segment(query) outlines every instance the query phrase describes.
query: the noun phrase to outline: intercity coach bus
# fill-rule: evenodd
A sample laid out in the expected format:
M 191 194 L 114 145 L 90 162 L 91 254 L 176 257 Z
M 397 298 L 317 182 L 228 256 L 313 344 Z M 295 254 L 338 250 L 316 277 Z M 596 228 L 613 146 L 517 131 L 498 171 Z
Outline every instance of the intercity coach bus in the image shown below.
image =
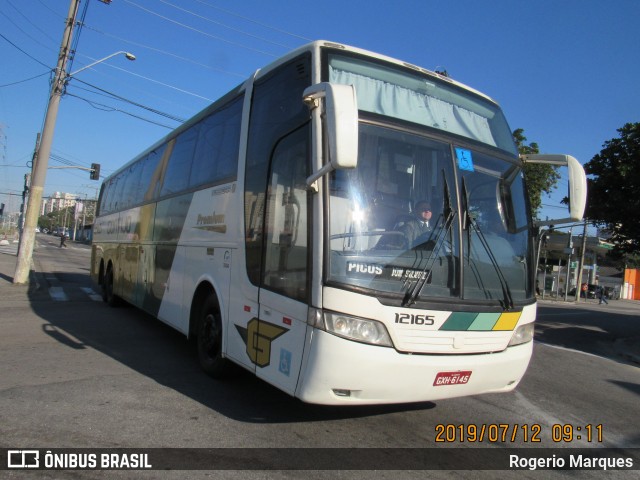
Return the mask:
M 109 306 L 126 300 L 195 340 L 200 364 L 213 378 L 228 375 L 231 361 L 303 402 L 340 405 L 414 402 L 513 390 L 525 373 L 531 356 L 536 304 L 534 290 L 536 226 L 532 219 L 522 173 L 526 160 L 567 165 L 570 178 L 570 219 L 579 220 L 585 208 L 586 184 L 583 167 L 571 156 L 520 157 L 500 107 L 488 97 L 441 74 L 363 50 L 319 40 L 291 52 L 261 70 L 108 177 L 102 184 L 92 246 L 91 275 Z M 420 236 L 407 238 L 407 226 L 419 218 L 423 210 Z

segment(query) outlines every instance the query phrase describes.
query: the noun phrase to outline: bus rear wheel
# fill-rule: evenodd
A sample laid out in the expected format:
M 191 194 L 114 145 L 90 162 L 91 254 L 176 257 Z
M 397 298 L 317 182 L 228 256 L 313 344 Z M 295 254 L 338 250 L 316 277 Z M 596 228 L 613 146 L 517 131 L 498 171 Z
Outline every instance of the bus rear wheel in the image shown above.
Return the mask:
M 214 378 L 224 378 L 228 373 L 229 368 L 228 361 L 222 356 L 222 319 L 219 310 L 218 303 L 214 295 L 209 295 L 201 307 L 198 317 L 197 338 L 197 348 L 200 365 L 206 373 Z
M 102 285 L 102 295 L 103 301 L 107 303 L 110 307 L 117 307 L 119 304 L 119 299 L 113 292 L 114 288 L 113 279 L 113 271 L 111 266 L 109 266 L 105 274 Z

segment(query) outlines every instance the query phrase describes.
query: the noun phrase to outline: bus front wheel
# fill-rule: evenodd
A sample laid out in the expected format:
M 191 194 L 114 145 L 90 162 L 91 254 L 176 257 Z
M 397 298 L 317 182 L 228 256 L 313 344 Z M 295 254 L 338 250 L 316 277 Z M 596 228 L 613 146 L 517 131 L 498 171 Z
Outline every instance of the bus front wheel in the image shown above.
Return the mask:
M 197 346 L 199 361 L 204 371 L 214 378 L 221 378 L 225 377 L 228 371 L 228 361 L 222 356 L 222 321 L 217 302 L 214 295 L 209 295 L 202 306 L 199 314 L 197 336 Z

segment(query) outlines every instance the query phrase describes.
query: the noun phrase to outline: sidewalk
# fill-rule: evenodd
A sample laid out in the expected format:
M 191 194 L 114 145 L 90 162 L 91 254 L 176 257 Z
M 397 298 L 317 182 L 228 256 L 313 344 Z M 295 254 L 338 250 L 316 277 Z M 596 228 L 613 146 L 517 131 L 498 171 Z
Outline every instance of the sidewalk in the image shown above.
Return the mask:
M 546 295 L 544 299 L 540 296 L 536 296 L 538 302 L 548 304 L 562 304 L 585 305 L 599 305 L 599 299 L 588 299 L 580 298 L 577 302 L 574 297 L 570 297 L 565 301 L 563 297 L 557 298 Z M 608 298 L 608 303 L 611 305 L 616 305 L 637 306 L 640 311 L 640 300 L 621 299 L 613 300 Z
M 41 272 L 37 274 L 32 263 L 27 284 L 17 285 L 13 283 L 17 259 L 17 255 L 13 252 L 8 252 L 4 250 L 0 252 L 0 309 L 5 309 L 11 306 L 16 306 L 20 304 L 24 304 L 33 306 L 35 302 L 49 301 L 49 296 L 45 279 Z

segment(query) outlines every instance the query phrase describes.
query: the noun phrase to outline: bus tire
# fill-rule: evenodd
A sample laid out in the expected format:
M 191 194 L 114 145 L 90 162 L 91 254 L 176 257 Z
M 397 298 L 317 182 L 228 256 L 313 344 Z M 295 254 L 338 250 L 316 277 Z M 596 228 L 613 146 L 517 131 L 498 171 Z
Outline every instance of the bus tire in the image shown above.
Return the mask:
M 119 306 L 119 299 L 113 292 L 114 288 L 113 277 L 113 272 L 111 264 L 107 269 L 104 278 L 102 286 L 102 295 L 103 301 L 107 303 L 110 307 L 115 307 Z
M 224 378 L 228 374 L 229 366 L 228 361 L 222 356 L 222 340 L 223 336 L 222 325 L 222 320 L 217 301 L 215 295 L 211 294 L 206 297 L 199 311 L 197 321 L 197 348 L 200 365 L 207 374 L 214 378 Z

